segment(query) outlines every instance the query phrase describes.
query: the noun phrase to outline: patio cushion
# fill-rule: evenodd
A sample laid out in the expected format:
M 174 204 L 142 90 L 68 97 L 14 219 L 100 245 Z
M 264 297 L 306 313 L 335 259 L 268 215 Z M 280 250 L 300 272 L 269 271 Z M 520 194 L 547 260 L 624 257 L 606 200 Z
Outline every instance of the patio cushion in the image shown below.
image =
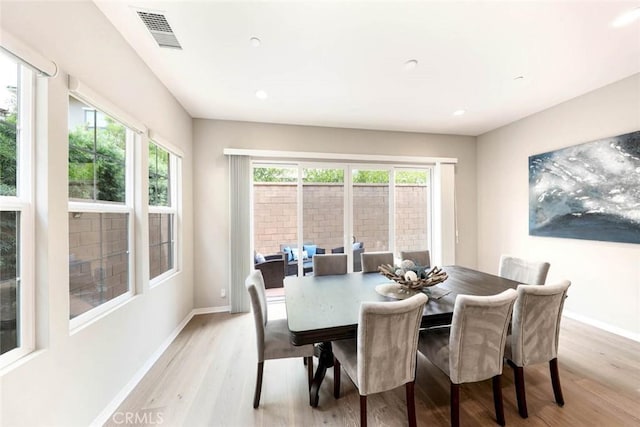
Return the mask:
M 315 257 L 317 249 L 317 245 L 304 245 L 303 248 L 307 253 L 309 258 Z

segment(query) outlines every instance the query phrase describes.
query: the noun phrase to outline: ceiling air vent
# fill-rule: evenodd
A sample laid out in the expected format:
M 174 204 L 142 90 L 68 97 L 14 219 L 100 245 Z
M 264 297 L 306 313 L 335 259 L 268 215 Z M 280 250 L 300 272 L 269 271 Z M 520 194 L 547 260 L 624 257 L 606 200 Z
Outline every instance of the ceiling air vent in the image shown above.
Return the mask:
M 160 47 L 179 49 L 183 49 L 175 36 L 172 29 L 164 15 L 158 13 L 154 13 L 142 11 L 137 11 L 137 13 L 153 37 Z

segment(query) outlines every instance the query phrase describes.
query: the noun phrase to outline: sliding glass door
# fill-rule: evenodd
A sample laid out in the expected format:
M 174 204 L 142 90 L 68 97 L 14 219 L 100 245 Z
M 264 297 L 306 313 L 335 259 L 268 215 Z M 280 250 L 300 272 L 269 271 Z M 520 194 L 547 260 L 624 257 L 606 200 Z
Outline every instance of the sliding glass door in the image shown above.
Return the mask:
M 357 166 L 351 169 L 352 187 L 352 250 L 354 254 L 354 271 L 360 271 L 360 254 L 365 251 L 389 251 L 390 233 L 390 197 L 389 185 L 390 169 Z
M 419 251 L 431 249 L 430 239 L 431 217 L 431 169 L 418 169 L 396 168 L 394 182 L 395 195 L 394 199 L 395 205 L 395 215 L 394 252 L 398 257 L 402 251 Z
M 431 168 L 404 168 L 381 164 L 293 163 L 285 165 L 269 164 L 253 161 L 253 230 L 256 265 L 260 262 L 280 255 L 284 261 L 284 276 L 311 274 L 314 255 L 326 253 L 347 253 L 349 258 L 349 271 L 361 271 L 360 255 L 364 252 L 379 251 L 393 251 L 398 258 L 400 251 L 430 249 Z
M 345 171 L 344 167 L 310 167 L 302 167 L 302 230 L 304 253 L 306 257 L 304 272 L 306 274 L 310 273 L 313 262 L 312 258 L 317 254 L 343 252 L 345 229 Z

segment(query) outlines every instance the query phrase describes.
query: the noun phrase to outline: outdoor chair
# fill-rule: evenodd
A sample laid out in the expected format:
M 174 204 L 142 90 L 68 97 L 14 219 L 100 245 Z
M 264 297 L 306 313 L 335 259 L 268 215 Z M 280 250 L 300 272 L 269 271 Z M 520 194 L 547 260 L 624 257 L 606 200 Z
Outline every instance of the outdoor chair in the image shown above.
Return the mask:
M 361 254 L 365 251 L 363 242 L 357 242 L 352 245 L 353 257 L 353 271 L 358 272 L 362 270 L 361 259 Z M 331 253 L 345 253 L 344 247 L 339 247 L 331 249 Z
M 282 254 L 277 254 L 275 255 L 270 255 L 262 257 L 255 256 L 255 261 L 254 268 L 261 271 L 266 289 L 277 288 L 282 288 L 287 266 L 287 264 Z

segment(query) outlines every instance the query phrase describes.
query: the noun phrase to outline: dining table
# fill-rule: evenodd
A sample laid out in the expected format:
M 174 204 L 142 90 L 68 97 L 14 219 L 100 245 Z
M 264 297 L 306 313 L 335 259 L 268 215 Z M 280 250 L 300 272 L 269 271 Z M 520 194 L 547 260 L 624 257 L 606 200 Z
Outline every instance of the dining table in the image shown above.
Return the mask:
M 376 272 L 370 273 L 357 272 L 341 275 L 286 277 L 284 281 L 286 309 L 291 343 L 295 345 L 318 344 L 318 365 L 309 391 L 310 405 L 317 408 L 319 401 L 319 391 L 327 369 L 333 366 L 332 341 L 356 337 L 361 303 L 369 301 L 392 301 L 396 299 L 378 292 L 385 284 L 390 284 L 390 279 Z M 462 294 L 479 296 L 494 295 L 508 289 L 515 289 L 519 283 L 505 278 L 456 265 L 442 267 L 447 274 L 447 279 L 443 282 L 423 290 L 429 298 L 424 308 L 420 328 L 451 325 L 456 296 Z

